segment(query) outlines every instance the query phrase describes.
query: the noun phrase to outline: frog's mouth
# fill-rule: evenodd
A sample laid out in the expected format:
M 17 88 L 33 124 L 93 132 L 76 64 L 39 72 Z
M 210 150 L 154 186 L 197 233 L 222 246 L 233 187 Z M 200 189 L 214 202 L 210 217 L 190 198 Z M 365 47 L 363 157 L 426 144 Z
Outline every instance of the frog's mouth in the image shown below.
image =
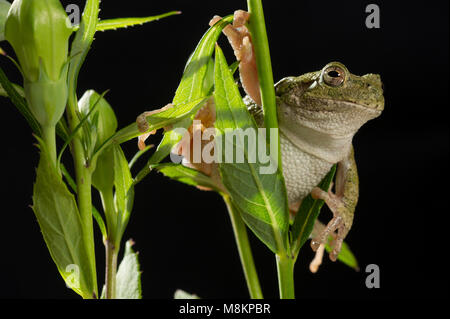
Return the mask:
M 326 103 L 335 103 L 344 104 L 348 107 L 352 107 L 359 110 L 365 111 L 372 112 L 379 115 L 384 109 L 384 100 L 371 103 L 358 103 L 353 101 L 345 100 L 340 100 L 323 98 L 319 98 L 317 99 L 323 101 Z
M 370 103 L 358 103 L 354 101 L 348 100 L 332 99 L 328 98 L 316 97 L 303 97 L 306 103 L 302 103 L 302 108 L 309 109 L 309 111 L 314 111 L 333 112 L 340 113 L 346 110 L 352 109 L 352 108 L 361 112 L 367 112 L 374 115 L 375 118 L 380 115 L 384 109 L 384 99 L 379 101 L 374 101 Z M 292 107 L 296 107 L 290 103 L 285 103 Z M 309 104 L 312 107 L 308 107 Z

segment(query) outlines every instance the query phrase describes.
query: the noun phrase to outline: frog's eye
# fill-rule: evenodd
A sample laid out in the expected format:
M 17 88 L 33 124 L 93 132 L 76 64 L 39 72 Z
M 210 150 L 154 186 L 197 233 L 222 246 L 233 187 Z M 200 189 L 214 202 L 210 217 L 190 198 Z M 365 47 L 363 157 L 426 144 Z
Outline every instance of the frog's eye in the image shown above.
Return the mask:
M 327 68 L 326 68 L 323 73 L 323 81 L 328 85 L 335 87 L 341 86 L 345 79 L 345 71 L 341 68 L 337 66 L 331 66 Z

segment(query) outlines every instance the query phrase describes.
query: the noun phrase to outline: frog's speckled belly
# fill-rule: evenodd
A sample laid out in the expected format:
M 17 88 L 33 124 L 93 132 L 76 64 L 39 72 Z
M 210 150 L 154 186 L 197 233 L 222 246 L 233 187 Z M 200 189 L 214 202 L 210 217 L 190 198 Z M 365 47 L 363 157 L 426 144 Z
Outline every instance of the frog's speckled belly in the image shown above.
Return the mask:
M 290 206 L 291 205 L 300 201 L 309 194 L 314 187 L 318 185 L 330 170 L 333 164 L 332 164 L 317 157 L 304 152 L 297 147 L 281 133 L 280 136 L 280 140 L 282 156 L 283 172 L 287 189 L 287 193 Z

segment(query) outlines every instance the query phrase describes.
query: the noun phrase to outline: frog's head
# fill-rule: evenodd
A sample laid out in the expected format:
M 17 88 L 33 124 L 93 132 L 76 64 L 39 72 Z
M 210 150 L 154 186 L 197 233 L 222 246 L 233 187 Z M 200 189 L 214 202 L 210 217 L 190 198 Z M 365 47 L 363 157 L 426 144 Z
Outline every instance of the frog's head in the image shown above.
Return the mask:
M 331 62 L 319 71 L 308 73 L 298 77 L 289 77 L 282 80 L 276 85 L 276 91 L 280 107 L 278 111 L 281 125 L 295 126 L 296 122 L 320 131 L 337 135 L 348 135 L 356 132 L 368 120 L 378 117 L 384 109 L 384 101 L 382 85 L 379 74 L 369 74 L 358 76 L 351 74 L 343 64 L 338 62 Z

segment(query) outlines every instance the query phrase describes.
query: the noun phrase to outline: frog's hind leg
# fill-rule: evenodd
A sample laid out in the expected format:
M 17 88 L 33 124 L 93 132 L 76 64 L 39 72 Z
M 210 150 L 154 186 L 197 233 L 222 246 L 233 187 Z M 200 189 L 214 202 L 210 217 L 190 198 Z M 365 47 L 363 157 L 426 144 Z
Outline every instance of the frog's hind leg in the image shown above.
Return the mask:
M 330 235 L 333 235 L 334 239 L 332 242 L 332 250 L 330 253 L 330 259 L 335 261 L 341 249 L 343 241 L 347 235 L 352 225 L 354 213 L 358 198 L 359 190 L 359 184 L 356 164 L 354 158 L 354 153 L 352 148 L 347 158 L 338 163 L 336 179 L 336 193 L 332 192 L 331 188 L 326 192 L 317 187 L 313 189 L 311 194 L 314 199 L 323 199 L 333 213 L 333 217 L 322 232 L 311 241 L 311 247 L 316 252 L 319 246 L 326 243 Z

